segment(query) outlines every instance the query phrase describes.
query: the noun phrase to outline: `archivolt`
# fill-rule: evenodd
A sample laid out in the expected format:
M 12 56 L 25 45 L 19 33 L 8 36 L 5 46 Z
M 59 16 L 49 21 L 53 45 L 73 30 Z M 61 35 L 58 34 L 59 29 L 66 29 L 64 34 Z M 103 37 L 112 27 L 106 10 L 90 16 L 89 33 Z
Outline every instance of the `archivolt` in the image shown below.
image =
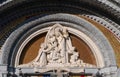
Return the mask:
M 30 37 L 34 37 L 42 32 L 46 32 L 48 29 L 46 28 L 50 25 L 54 25 L 52 24 L 58 23 L 64 25 L 68 28 L 70 32 L 80 37 L 81 38 L 89 45 L 93 52 L 95 56 L 97 61 L 97 65 L 100 67 L 107 66 L 105 67 L 112 65 L 116 65 L 115 57 L 114 56 L 114 52 L 111 46 L 108 41 L 102 33 L 94 26 L 85 20 L 81 18 L 74 15 L 68 14 L 52 14 L 54 15 L 50 15 L 43 17 L 37 19 L 24 25 L 12 33 L 6 41 L 3 47 L 2 48 L 2 53 L 3 51 L 2 57 L 3 61 L 2 62 L 3 64 L 7 64 L 13 66 L 14 68 L 15 64 L 17 65 L 20 53 L 21 53 L 23 48 L 30 39 L 31 41 Z M 33 35 L 35 32 L 36 34 L 37 35 Z M 20 50 L 17 49 L 21 48 L 20 49 Z M 31 36 L 32 34 L 33 36 Z

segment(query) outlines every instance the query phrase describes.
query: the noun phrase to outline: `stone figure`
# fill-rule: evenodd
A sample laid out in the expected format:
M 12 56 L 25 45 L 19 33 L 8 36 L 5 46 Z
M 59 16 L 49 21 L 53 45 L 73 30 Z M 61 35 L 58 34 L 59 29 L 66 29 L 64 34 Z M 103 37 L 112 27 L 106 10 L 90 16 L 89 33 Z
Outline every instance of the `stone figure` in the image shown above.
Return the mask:
M 78 60 L 79 62 L 78 57 L 78 52 L 74 52 L 72 56 L 71 55 L 70 63 L 75 65 L 76 64 L 77 65 Z
M 47 64 L 46 51 L 44 50 L 45 48 L 44 49 L 45 45 L 43 44 L 41 44 L 41 50 L 40 48 L 38 55 L 40 56 L 37 56 L 34 62 L 34 64 L 39 64 L 40 62 L 40 66 L 43 66 Z

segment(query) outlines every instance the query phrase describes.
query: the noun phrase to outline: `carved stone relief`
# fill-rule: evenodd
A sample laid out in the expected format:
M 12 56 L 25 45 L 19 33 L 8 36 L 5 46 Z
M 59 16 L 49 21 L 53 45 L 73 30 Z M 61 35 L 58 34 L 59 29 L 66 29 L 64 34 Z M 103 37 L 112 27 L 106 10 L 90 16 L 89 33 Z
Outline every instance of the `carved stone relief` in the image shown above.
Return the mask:
M 56 24 L 52 26 L 47 33 L 47 35 L 46 35 L 44 43 L 41 44 L 39 50 L 39 52 L 37 56 L 33 61 L 26 64 L 22 64 L 17 67 L 37 67 L 41 68 L 45 67 L 49 68 L 47 67 L 53 68 L 58 67 L 56 68 L 63 67 L 96 67 L 96 66 L 91 64 L 85 63 L 79 58 L 79 54 L 75 47 L 72 44 L 70 36 L 68 31 L 66 27 L 63 27 L 63 26 L 59 24 Z

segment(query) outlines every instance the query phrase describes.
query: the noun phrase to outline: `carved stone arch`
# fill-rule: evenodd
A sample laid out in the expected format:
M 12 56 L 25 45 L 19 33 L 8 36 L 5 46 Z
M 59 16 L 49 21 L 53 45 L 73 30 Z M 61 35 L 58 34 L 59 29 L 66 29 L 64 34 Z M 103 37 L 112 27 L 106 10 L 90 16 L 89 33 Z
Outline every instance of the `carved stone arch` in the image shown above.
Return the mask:
M 101 54 L 95 54 L 98 56 L 100 55 L 102 58 L 102 62 L 103 60 L 104 65 L 102 65 L 102 67 L 115 66 L 116 66 L 116 62 L 114 57 L 114 53 L 112 48 L 111 46 L 103 34 L 96 28 L 91 24 L 83 19 L 79 17 L 73 16 L 75 15 L 65 14 L 52 14 L 54 15 L 50 15 L 40 18 L 39 18 L 33 21 L 26 24 L 18 29 L 12 33 L 6 41 L 3 47 L 2 48 L 2 59 L 3 59 L 2 63 L 5 64 L 9 64 L 9 66 L 13 66 L 14 67 L 16 56 L 18 52 L 17 52 L 19 48 L 22 44 L 22 40 L 23 41 L 29 36 L 36 31 L 37 31 L 44 28 L 49 26 L 50 25 L 57 23 L 55 22 L 65 25 L 67 27 L 69 27 L 77 30 L 82 32 L 89 37 L 93 41 L 100 51 Z

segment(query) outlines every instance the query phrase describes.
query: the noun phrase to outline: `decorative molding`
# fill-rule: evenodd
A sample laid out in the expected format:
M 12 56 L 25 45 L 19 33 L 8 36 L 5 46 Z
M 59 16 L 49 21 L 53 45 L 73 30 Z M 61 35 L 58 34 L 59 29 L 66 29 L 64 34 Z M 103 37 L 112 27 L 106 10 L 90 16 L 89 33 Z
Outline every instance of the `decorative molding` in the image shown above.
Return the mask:
M 12 1 L 14 0 L 5 0 L 4 2 L 0 4 L 0 7 Z
M 101 18 L 93 15 L 82 15 L 97 22 L 103 26 L 115 35 L 116 38 L 117 36 L 117 38 L 120 42 L 120 26 L 117 24 L 111 21 L 110 22 L 112 23 L 107 22 L 106 20 L 109 20 L 107 19 L 105 20 Z M 114 24 L 114 25 L 113 26 L 113 24 Z

